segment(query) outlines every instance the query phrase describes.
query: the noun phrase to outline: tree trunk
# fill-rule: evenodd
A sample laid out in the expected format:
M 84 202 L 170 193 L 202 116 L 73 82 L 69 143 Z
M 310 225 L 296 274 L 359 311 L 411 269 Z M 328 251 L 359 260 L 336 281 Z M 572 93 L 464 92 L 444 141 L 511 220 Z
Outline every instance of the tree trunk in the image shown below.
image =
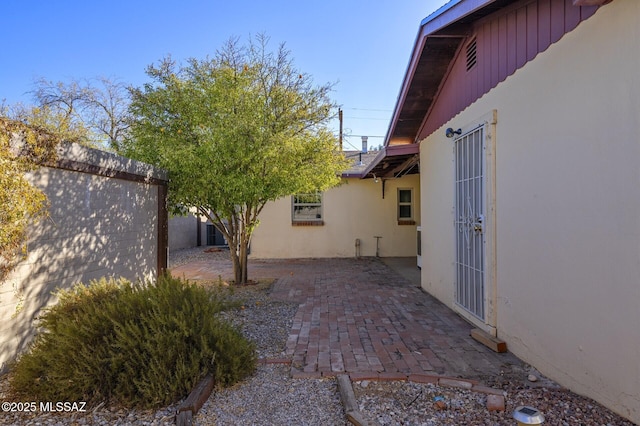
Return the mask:
M 235 282 L 238 284 L 246 284 L 248 281 L 248 241 L 249 241 L 247 229 L 243 226 L 239 240 L 239 251 L 238 255 L 239 259 L 239 271 L 235 274 L 240 276 L 240 281 Z
M 238 273 L 241 278 L 236 284 L 247 284 L 247 263 L 246 248 L 242 239 L 241 241 L 239 251 L 239 269 Z
M 232 262 L 233 269 L 234 273 L 234 283 L 237 284 L 241 282 L 242 278 L 240 273 L 241 269 L 241 262 L 237 252 L 232 245 L 231 247 L 230 245 L 230 251 Z
M 234 281 L 236 285 L 246 284 L 249 280 L 248 271 L 248 261 L 249 247 L 253 230 L 255 227 L 257 218 L 265 203 L 256 206 L 247 208 L 244 212 L 239 212 L 234 216 L 227 217 L 226 225 L 221 216 L 202 207 L 199 208 L 200 213 L 207 217 L 226 238 L 229 246 L 234 275 Z
M 234 285 L 246 284 L 248 280 L 248 247 L 246 243 L 246 239 L 244 235 L 246 231 L 238 231 L 237 226 L 231 226 L 229 232 L 221 225 L 216 224 L 216 227 L 221 230 L 228 242 L 230 255 L 232 262 L 234 278 Z

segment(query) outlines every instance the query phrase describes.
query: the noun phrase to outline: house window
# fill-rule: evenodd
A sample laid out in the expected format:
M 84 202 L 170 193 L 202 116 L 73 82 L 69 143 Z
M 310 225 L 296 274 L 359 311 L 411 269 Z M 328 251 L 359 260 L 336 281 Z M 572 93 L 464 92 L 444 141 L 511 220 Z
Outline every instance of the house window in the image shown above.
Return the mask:
M 398 220 L 399 224 L 414 224 L 413 217 L 413 189 L 398 189 Z
M 322 192 L 316 192 L 314 193 L 292 195 L 292 224 L 297 225 L 323 225 Z

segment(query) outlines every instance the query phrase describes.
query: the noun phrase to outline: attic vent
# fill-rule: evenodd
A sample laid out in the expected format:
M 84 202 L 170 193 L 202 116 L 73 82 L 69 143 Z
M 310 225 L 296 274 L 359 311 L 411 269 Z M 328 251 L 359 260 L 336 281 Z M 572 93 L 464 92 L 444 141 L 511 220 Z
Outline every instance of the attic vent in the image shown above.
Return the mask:
M 472 69 L 476 65 L 477 59 L 477 47 L 476 38 L 474 37 L 467 46 L 466 51 L 466 70 L 468 71 Z

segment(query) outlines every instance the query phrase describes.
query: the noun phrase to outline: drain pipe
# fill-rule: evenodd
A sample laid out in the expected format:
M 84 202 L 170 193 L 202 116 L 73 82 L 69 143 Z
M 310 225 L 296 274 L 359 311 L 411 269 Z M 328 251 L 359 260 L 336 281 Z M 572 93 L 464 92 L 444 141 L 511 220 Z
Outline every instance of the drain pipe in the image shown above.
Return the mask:
M 361 242 L 359 238 L 356 238 L 355 241 L 355 254 L 356 258 L 360 258 L 361 254 L 361 248 L 360 250 Z
M 381 236 L 374 236 L 375 239 L 376 237 L 376 257 L 380 257 L 379 252 L 379 240 L 383 237 Z

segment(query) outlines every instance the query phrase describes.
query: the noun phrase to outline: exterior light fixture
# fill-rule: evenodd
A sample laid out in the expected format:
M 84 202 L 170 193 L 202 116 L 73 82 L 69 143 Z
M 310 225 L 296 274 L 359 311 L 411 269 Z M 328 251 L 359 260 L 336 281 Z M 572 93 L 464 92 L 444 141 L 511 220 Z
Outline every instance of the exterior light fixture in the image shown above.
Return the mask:
M 377 183 L 379 182 L 379 178 L 374 174 L 373 173 L 374 182 Z
M 445 134 L 447 138 L 451 138 L 455 136 L 453 135 L 459 135 L 462 133 L 461 129 L 454 130 L 453 128 L 447 128 Z
M 513 418 L 517 421 L 518 426 L 529 425 L 541 425 L 544 421 L 544 416 L 540 411 L 535 408 L 528 406 L 518 406 L 515 410 L 513 414 Z

